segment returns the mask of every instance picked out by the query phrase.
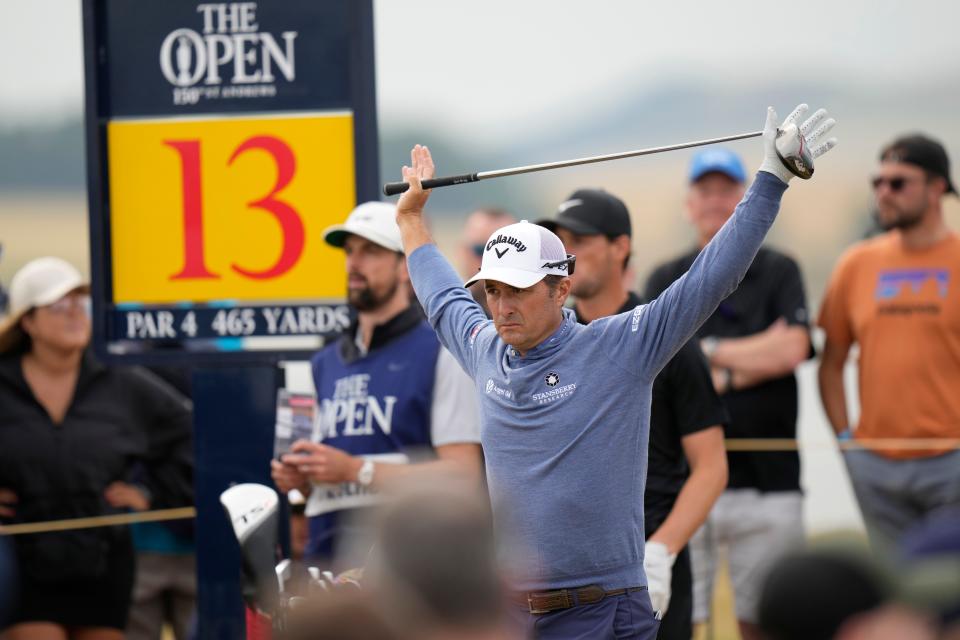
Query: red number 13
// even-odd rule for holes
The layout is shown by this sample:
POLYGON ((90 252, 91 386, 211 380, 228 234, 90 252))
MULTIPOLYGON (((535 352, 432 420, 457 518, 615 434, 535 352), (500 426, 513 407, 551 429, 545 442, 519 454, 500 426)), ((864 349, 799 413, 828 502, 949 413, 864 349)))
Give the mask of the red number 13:
MULTIPOLYGON (((255 136, 246 140, 235 149, 226 164, 231 165, 239 156, 248 151, 257 149, 268 152, 274 160, 277 168, 277 179, 269 193, 262 198, 247 203, 248 207, 262 209, 272 214, 280 226, 283 236, 283 244, 280 256, 270 268, 262 271, 253 271, 234 264, 230 267, 242 276, 253 279, 266 279, 278 277, 293 268, 303 252, 305 237, 303 222, 297 211, 287 203, 275 197, 289 184, 295 174, 296 162, 293 152, 285 142, 273 136, 255 136)), ((200 140, 168 140, 163 142, 177 151, 181 159, 183 197, 184 247, 184 266, 170 279, 216 279, 221 277, 207 269, 204 256, 203 222, 200 159, 200 140)))

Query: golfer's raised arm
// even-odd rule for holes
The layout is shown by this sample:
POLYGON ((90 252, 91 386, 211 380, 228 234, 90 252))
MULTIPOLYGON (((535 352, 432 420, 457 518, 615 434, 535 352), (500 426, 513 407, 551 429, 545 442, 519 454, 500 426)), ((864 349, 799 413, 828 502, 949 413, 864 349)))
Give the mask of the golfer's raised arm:
POLYGON ((412 166, 402 168, 403 180, 411 185, 397 202, 397 218, 412 284, 419 300, 442 343, 455 357, 469 375, 474 373, 473 345, 478 335, 472 329, 487 320, 482 310, 462 284, 460 278, 435 245, 423 217, 423 210, 431 192, 422 190, 420 182, 435 175, 433 161, 427 147, 416 145, 411 152, 412 166))
MULTIPOLYGON (((654 301, 642 308, 638 322, 645 337, 642 367, 652 367, 646 373, 655 375, 706 320, 726 297, 736 289, 753 261, 779 210, 781 197, 793 175, 779 158, 775 146, 778 130, 776 112, 770 107, 764 131, 765 155, 755 180, 736 209, 734 214, 700 253, 688 272, 672 284, 654 301)), ((784 122, 780 129, 797 126, 810 145, 813 158, 822 155, 837 143, 833 138, 818 144, 819 140, 834 124, 822 108, 800 126, 795 124, 806 114, 807 105, 799 105, 784 122)))

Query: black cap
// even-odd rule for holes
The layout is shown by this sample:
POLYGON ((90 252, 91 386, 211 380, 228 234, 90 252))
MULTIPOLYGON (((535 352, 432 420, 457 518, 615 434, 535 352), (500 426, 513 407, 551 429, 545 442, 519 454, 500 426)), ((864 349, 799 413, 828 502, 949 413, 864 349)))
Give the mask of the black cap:
POLYGON ((913 134, 898 138, 884 148, 880 156, 881 162, 899 162, 913 164, 932 174, 942 177, 946 181, 947 193, 957 193, 950 177, 949 159, 942 145, 938 142, 921 134, 913 134))
POLYGON ((620 199, 602 190, 596 189, 580 189, 571 194, 559 207, 555 218, 540 220, 536 223, 554 232, 559 227, 580 235, 603 235, 613 238, 623 235, 632 236, 631 222, 627 208, 620 199))

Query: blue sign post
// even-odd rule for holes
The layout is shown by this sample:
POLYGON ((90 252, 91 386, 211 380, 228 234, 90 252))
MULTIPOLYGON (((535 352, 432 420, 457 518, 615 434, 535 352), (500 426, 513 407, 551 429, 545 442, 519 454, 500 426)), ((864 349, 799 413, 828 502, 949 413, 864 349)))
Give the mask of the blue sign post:
POLYGON ((83 0, 85 51, 87 168, 95 350, 108 363, 177 365, 193 370, 200 638, 236 638, 243 635, 239 553, 218 497, 233 482, 270 482, 276 392, 282 381, 277 362, 304 357, 350 323, 343 259, 322 244, 321 229, 342 219, 355 203, 379 198, 372 0, 272 0, 265 2, 83 0))

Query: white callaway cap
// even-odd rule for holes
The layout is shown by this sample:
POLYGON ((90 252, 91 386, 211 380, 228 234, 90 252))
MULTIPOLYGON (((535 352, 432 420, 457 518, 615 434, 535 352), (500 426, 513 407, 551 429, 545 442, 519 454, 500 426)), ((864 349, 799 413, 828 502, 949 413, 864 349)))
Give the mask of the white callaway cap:
POLYGON ((328 227, 323 233, 325 241, 331 246, 342 248, 348 234, 357 235, 392 251, 403 252, 400 230, 396 221, 396 209, 394 205, 385 202, 371 201, 359 205, 350 213, 345 223, 328 227))
POLYGON ((513 287, 526 289, 534 285, 548 275, 568 276, 568 258, 561 240, 551 231, 544 227, 524 221, 503 227, 492 234, 485 245, 480 270, 476 275, 466 282, 464 286, 468 287, 480 280, 492 280, 502 282, 513 287))

